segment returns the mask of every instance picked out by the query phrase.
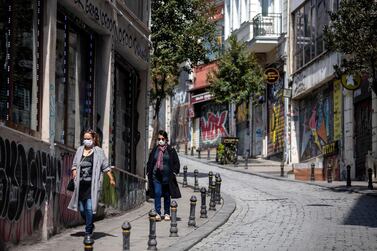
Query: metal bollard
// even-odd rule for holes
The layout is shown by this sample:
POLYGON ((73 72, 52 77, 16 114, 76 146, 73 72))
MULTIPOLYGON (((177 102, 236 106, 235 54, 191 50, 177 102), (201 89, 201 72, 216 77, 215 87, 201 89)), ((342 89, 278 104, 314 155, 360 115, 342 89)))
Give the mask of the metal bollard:
POLYGON ((131 226, 129 222, 124 222, 122 226, 123 240, 123 251, 131 250, 130 249, 130 234, 131 226))
POLYGON ((198 177, 197 179, 198 174, 198 170, 196 168, 194 171, 194 192, 199 192, 200 190, 199 191, 198 177))
POLYGON ((194 156, 194 149, 195 148, 191 147, 191 156, 194 156))
POLYGON ((373 190, 372 177, 372 168, 368 168, 368 189, 373 190))
POLYGON ((280 176, 283 177, 284 177, 284 161, 281 161, 280 168, 280 176))
POLYGON ((347 165, 347 178, 346 176, 347 181, 346 185, 347 187, 351 187, 351 166, 349 165, 347 165))
POLYGON ((204 187, 202 187, 200 191, 201 193, 201 205, 200 218, 207 218, 206 200, 206 188, 204 187))
POLYGON ((207 160, 210 160, 210 148, 208 148, 207 151, 207 160))
POLYGON ((195 210, 197 199, 195 195, 193 195, 190 199, 190 214, 188 224, 188 226, 194 226, 194 227, 196 226, 195 215, 195 210))
POLYGON ((188 185, 187 180, 187 168, 186 164, 183 168, 183 180, 182 187, 186 187, 188 185))
POLYGON ((91 235, 86 235, 83 242, 84 244, 84 250, 87 251, 91 251, 93 250, 94 240, 91 235))
POLYGON ((198 154, 198 158, 201 159, 201 149, 197 149, 198 154))
POLYGON ((152 209, 149 213, 149 219, 150 223, 149 234, 148 246, 147 250, 157 250, 156 232, 156 217, 157 213, 152 209))
POLYGON ((185 155, 188 155, 188 146, 186 142, 185 145, 185 155))
POLYGON ((312 163, 311 166, 311 172, 310 181, 315 181, 315 163, 312 163))
POLYGON ((212 211, 216 211, 215 193, 215 181, 212 181, 210 187, 211 185, 211 194, 209 206, 209 210, 212 211))
POLYGON ((328 165, 327 172, 328 176, 327 177, 327 181, 328 183, 332 183, 332 167, 330 163, 328 165))
POLYGON ((178 237, 177 219, 177 208, 178 206, 176 201, 174 199, 171 204, 171 216, 170 233, 169 237, 178 237))
POLYGON ((245 169, 248 169, 248 156, 246 153, 245 158, 245 169))
POLYGON ((211 196, 211 186, 213 178, 213 173, 211 170, 208 174, 209 181, 208 186, 208 192, 207 190, 208 196, 211 196))
POLYGON ((221 181, 222 181, 220 176, 219 174, 216 178, 216 186, 215 201, 216 204, 221 204, 221 196, 220 192, 221 186, 221 181))

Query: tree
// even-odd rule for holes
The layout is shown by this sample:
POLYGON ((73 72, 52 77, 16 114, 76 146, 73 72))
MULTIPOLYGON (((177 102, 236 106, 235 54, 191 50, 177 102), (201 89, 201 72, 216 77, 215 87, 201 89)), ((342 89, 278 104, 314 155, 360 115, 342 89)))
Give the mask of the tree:
POLYGON ((262 68, 257 61, 257 60, 253 52, 248 51, 245 43, 239 43, 234 35, 229 38, 229 47, 220 58, 218 64, 218 70, 209 74, 210 91, 214 96, 215 100, 220 103, 228 103, 233 102, 236 104, 240 104, 248 100, 251 95, 258 96, 264 88, 264 76, 262 68))
POLYGON ((215 23, 210 19, 213 17, 214 9, 213 2, 206 0, 152 0, 152 24, 151 28, 152 32, 151 39, 153 46, 153 52, 151 58, 151 69, 152 86, 150 92, 151 101, 154 109, 153 124, 155 138, 158 130, 158 116, 162 102, 167 96, 171 96, 175 87, 178 83, 179 74, 183 70, 190 72, 193 67, 201 62, 206 62, 208 53, 214 50, 216 45, 215 41, 215 23), (189 62, 188 67, 182 68, 178 66, 184 62, 189 62))
POLYGON ((374 0, 341 0, 339 8, 336 12, 329 12, 331 23, 324 28, 325 40, 327 48, 331 51, 339 52, 345 54, 340 65, 333 65, 337 75, 350 74, 362 76, 366 74, 370 77, 373 91, 377 94, 377 74, 376 70, 377 64, 377 2, 374 0))

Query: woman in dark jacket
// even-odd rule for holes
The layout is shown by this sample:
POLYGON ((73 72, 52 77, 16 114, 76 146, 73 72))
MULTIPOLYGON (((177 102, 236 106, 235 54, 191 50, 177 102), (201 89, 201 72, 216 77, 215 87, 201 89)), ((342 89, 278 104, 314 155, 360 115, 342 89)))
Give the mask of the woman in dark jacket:
POLYGON ((158 136, 157 146, 154 147, 149 156, 147 167, 147 174, 149 182, 149 194, 151 198, 154 198, 155 210, 157 214, 156 221, 161 220, 161 197, 164 197, 164 220, 170 220, 170 198, 180 198, 181 195, 176 178, 176 174, 178 174, 180 170, 180 163, 176 151, 168 143, 168 136, 166 132, 160 129, 158 136))

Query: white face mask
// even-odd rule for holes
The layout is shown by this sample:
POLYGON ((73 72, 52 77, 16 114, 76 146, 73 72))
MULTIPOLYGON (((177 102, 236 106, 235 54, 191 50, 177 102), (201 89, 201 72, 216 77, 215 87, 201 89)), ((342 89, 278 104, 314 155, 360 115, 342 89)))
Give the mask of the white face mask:
POLYGON ((164 146, 165 145, 165 141, 163 140, 158 140, 158 144, 161 146, 164 146))
POLYGON ((87 147, 92 147, 93 145, 93 140, 83 140, 83 144, 87 147))

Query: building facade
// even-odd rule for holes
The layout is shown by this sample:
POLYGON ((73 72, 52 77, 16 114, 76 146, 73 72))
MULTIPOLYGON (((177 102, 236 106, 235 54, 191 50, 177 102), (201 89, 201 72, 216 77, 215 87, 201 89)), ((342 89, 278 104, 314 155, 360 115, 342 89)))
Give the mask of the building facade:
POLYGON ((84 130, 91 128, 99 133, 101 145, 114 168, 117 184, 116 192, 110 188, 105 178, 99 215, 104 215, 105 208, 110 206, 123 211, 141 204, 145 200, 144 181, 147 128, 147 90, 150 46, 149 35, 150 1, 92 0, 37 0, 15 1, 6 0, 0 4, 0 45, 1 76, 0 84, 0 242, 17 243, 21 241, 46 239, 66 227, 81 222, 79 214, 67 209, 71 194, 66 190, 75 149, 80 146, 84 130))

